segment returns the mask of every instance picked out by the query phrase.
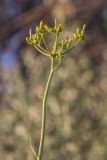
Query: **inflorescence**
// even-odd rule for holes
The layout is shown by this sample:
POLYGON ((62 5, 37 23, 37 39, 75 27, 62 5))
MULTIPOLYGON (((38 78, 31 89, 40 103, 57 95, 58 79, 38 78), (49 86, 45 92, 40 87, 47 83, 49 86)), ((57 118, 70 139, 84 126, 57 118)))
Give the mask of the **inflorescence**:
POLYGON ((75 33, 74 33, 72 37, 68 38, 65 40, 63 39, 59 40, 59 35, 62 31, 63 27, 62 24, 57 24, 55 19, 55 23, 53 27, 51 27, 46 24, 42 21, 41 21, 39 26, 36 27, 35 32, 34 34, 31 33, 31 29, 30 28, 29 35, 30 33, 29 37, 26 38, 27 43, 30 45, 35 47, 38 51, 47 56, 51 58, 51 57, 55 57, 59 62, 65 54, 69 51, 73 49, 80 41, 84 39, 84 37, 85 25, 83 25, 82 29, 78 28, 77 28, 75 33), (54 34, 55 38, 55 41, 54 39, 52 50, 50 50, 47 44, 45 38, 45 34, 47 33, 50 34, 48 33, 54 34), (44 46, 43 44, 44 42, 44 46))

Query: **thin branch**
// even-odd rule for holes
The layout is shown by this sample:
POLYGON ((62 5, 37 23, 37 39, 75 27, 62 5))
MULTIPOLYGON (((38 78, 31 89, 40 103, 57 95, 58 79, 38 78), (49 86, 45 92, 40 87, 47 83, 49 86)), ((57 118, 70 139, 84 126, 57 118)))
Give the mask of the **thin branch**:
POLYGON ((56 51, 55 55, 57 55, 60 51, 61 53, 61 49, 63 52, 63 47, 61 48, 57 51, 56 51))
POLYGON ((38 45, 37 44, 38 48, 39 48, 44 52, 47 54, 49 54, 49 52, 40 46, 38 45))
POLYGON ((56 32, 54 44, 53 46, 53 50, 55 54, 57 47, 58 35, 56 32))
POLYGON ((41 37, 43 42, 45 46, 49 53, 51 53, 51 52, 46 42, 43 37, 42 35, 41 37))
POLYGON ((44 55, 46 55, 46 56, 50 57, 50 55, 45 53, 46 52, 43 52, 40 48, 39 49, 37 45, 34 45, 34 48, 44 55))
POLYGON ((80 41, 79 39, 72 47, 66 50, 61 54, 64 55, 68 54, 68 52, 75 48, 80 41))
POLYGON ((36 158, 38 158, 38 157, 35 151, 34 150, 33 146, 32 145, 31 138, 30 141, 30 146, 32 151, 36 158))
POLYGON ((61 65, 61 61, 59 61, 57 65, 54 67, 53 72, 55 72, 57 68, 61 65))

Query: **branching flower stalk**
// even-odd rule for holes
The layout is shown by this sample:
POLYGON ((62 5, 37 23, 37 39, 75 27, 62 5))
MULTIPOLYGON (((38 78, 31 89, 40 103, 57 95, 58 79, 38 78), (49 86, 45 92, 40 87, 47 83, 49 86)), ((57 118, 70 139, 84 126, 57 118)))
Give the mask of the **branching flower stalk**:
POLYGON ((31 148, 36 158, 36 160, 42 160, 43 151, 45 136, 46 129, 45 131, 46 121, 46 106, 47 102, 48 94, 50 87, 51 81, 55 71, 59 67, 61 63, 63 58, 65 58, 65 55, 69 53, 73 48, 77 46, 80 41, 84 39, 85 25, 83 25, 82 29, 77 28, 75 33, 74 33, 72 37, 65 39, 67 40, 61 39, 60 41, 59 36, 59 35, 62 31, 62 24, 57 24, 55 19, 55 23, 54 26, 50 27, 42 21, 41 21, 39 26, 36 27, 35 32, 34 34, 31 33, 31 29, 29 32, 29 37, 26 38, 27 43, 32 46, 38 51, 45 56, 46 56, 50 59, 51 63, 50 70, 47 82, 44 93, 42 101, 42 119, 41 130, 40 141, 39 146, 38 153, 35 152, 30 142, 31 148), (50 49, 45 39, 45 35, 47 34, 52 34, 50 35, 55 36, 55 40, 54 40, 52 49, 50 49))

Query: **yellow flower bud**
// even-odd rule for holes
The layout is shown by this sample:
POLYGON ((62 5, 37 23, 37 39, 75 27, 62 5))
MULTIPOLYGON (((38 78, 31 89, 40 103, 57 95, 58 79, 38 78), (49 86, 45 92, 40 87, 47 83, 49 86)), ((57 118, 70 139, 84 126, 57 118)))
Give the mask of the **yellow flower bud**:
POLYGON ((44 27, 44 23, 41 19, 40 24, 40 28, 43 28, 44 27))

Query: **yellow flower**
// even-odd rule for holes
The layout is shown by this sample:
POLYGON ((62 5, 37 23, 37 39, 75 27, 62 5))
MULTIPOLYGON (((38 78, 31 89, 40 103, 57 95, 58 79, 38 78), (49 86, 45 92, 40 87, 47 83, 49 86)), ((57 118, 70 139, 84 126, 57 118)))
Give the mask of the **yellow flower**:
POLYGON ((62 24, 57 24, 55 19, 55 23, 54 26, 51 27, 46 24, 42 21, 40 21, 40 25, 36 27, 35 32, 33 35, 31 32, 31 28, 29 32, 29 37, 26 38, 27 43, 33 46, 40 52, 43 54, 49 56, 47 57, 52 57, 56 56, 54 57, 59 61, 61 60, 64 54, 64 52, 66 53, 68 48, 73 44, 71 48, 71 49, 75 47, 73 46, 76 46, 80 40, 84 39, 85 24, 82 29, 82 30, 79 28, 77 28, 75 33, 74 33, 73 37, 69 38, 68 38, 65 40, 59 40, 59 39, 58 35, 59 37, 60 32, 62 32, 62 28, 63 28, 62 24), (45 40, 45 33, 53 33, 55 35, 55 39, 53 43, 53 47, 52 50, 50 50, 45 40), (41 45, 44 44, 44 46, 41 45), (76 43, 75 41, 76 39, 76 43))

